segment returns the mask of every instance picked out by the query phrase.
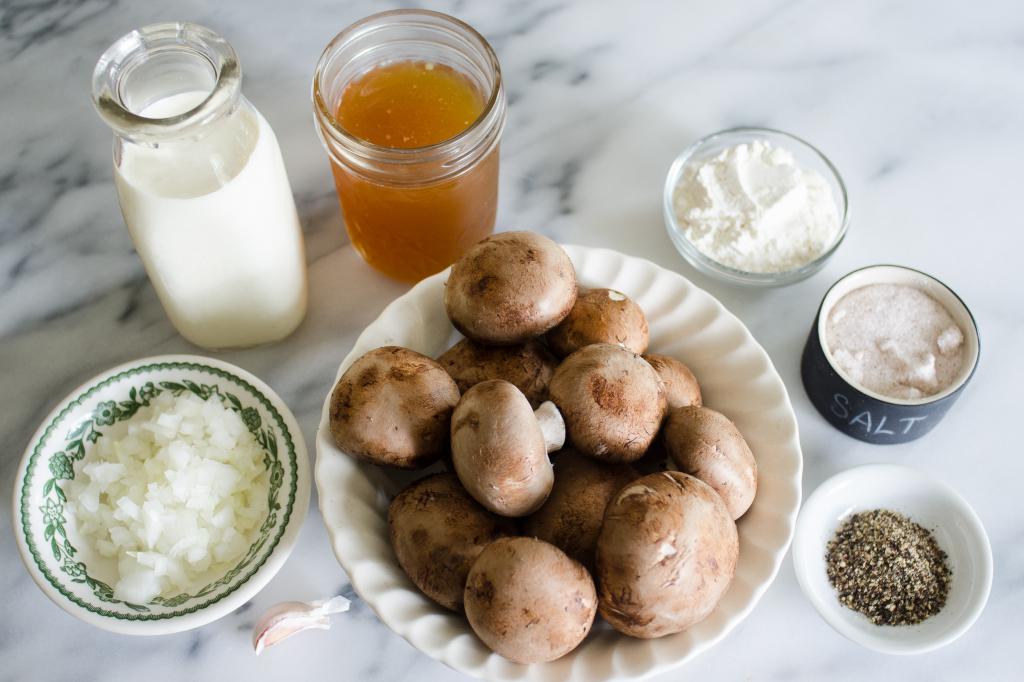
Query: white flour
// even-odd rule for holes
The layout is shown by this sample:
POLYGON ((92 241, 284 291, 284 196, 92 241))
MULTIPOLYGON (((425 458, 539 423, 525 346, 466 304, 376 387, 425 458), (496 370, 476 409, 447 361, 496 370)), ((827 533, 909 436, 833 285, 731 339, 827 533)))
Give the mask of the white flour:
POLYGON ((788 150, 774 147, 766 141, 755 141, 726 149, 715 158, 691 165, 681 177, 674 196, 674 211, 685 235, 703 254, 720 263, 738 270, 757 273, 783 272, 809 263, 821 254, 836 240, 840 227, 838 208, 829 185, 818 173, 801 168, 788 150))
POLYGON ((886 396, 905 399, 915 399, 933 395, 949 387, 959 375, 963 361, 963 334, 946 309, 931 296, 911 286, 890 284, 875 284, 861 287, 849 292, 838 301, 829 314, 826 327, 826 341, 833 358, 838 366, 860 386, 886 396))

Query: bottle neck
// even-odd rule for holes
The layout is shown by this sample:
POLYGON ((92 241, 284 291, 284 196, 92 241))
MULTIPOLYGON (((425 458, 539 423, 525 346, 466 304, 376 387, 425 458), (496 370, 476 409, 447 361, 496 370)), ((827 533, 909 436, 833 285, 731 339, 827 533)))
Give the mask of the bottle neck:
POLYGON ((135 142, 154 144, 199 134, 203 128, 233 111, 240 99, 241 69, 235 52, 225 40, 209 29, 195 24, 177 22, 150 25, 131 32, 118 40, 99 59, 93 74, 93 99, 99 115, 119 136, 135 142))

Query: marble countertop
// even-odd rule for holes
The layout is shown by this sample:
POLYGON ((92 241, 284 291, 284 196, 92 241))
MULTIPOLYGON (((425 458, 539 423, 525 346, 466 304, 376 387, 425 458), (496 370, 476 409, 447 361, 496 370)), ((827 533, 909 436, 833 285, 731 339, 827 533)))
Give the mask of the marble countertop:
MULTIPOLYGON (((1018 679, 1024 605, 1024 509, 1013 486, 1024 479, 1024 458, 1012 437, 1024 372, 1024 269, 1018 265, 1024 246, 1017 205, 1024 148, 1024 12, 1014 0, 981 3, 868 1, 842 3, 777 0, 603 3, 515 0, 483 3, 454 0, 427 4, 465 19, 487 36, 500 56, 512 106, 503 146, 499 228, 537 229, 561 241, 614 248, 678 271, 708 290, 741 318, 767 350, 789 388, 801 428, 807 493, 837 471, 868 462, 900 462, 920 467, 953 484, 978 511, 991 537, 996 569, 990 603, 975 627, 956 643, 929 655, 891 658, 864 650, 831 630, 800 594, 789 559, 755 612, 720 645, 666 679, 781 680, 928 679, 1018 679), (969 303, 984 339, 981 366, 961 401, 934 433, 913 444, 880 448, 849 439, 828 426, 809 404, 798 377, 799 353, 824 289, 850 269, 879 262, 907 264, 941 277, 969 303), (840 169, 850 189, 854 221, 845 243, 823 272, 800 284, 769 291, 740 290, 699 276, 675 253, 663 229, 660 200, 664 172, 680 148, 703 134, 743 123, 795 131, 825 151, 840 169)), ((9 492, 18 459, 40 420, 67 391, 104 368, 147 355, 195 351, 167 322, 122 223, 110 174, 110 135, 89 103, 90 74, 99 53, 124 32, 155 20, 188 19, 209 25, 233 42, 245 70, 244 91, 274 126, 282 146, 306 230, 311 293, 309 316, 292 338, 271 347, 214 354, 262 376, 292 406, 309 445, 335 369, 361 329, 406 288, 374 274, 347 245, 328 168, 310 121, 309 82, 318 53, 337 30, 385 5, 367 0, 207 3, 196 0, 120 3, 109 0, 30 1, 0 3, 0 150, 0 483, 9 492)), ((360 600, 326 632, 311 632, 256 658, 248 643, 256 615, 276 601, 353 593, 331 550, 314 503, 291 561, 256 599, 224 620, 187 634, 145 639, 113 635, 82 624, 48 601, 23 571, 10 530, 0 535, 0 595, 9 615, 0 621, 0 680, 107 680, 236 679, 455 680, 461 676, 420 654, 382 625, 360 600)))

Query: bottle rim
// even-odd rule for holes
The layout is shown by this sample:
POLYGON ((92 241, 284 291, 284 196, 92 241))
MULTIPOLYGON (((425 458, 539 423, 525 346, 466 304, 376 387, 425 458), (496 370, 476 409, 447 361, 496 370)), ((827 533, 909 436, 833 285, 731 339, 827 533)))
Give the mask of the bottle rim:
POLYGON ((134 141, 159 142, 171 137, 189 134, 233 109, 240 97, 242 74, 240 63, 232 46, 216 32, 204 26, 189 22, 165 22, 152 24, 133 30, 117 40, 101 55, 94 69, 92 81, 92 99, 98 114, 118 134, 134 141), (186 111, 168 117, 152 118, 139 115, 126 104, 125 87, 134 69, 150 57, 169 52, 179 52, 195 59, 204 66, 209 66, 215 77, 209 93, 202 101, 186 111))
POLYGON ((393 165, 415 165, 442 162, 446 171, 440 176, 446 178, 456 174, 496 145, 505 124, 506 101, 500 64, 496 54, 486 39, 472 27, 459 19, 437 11, 418 9, 397 9, 374 14, 357 21, 337 34, 324 49, 315 68, 311 91, 317 133, 333 161, 349 167, 353 164, 369 175, 379 175, 370 169, 378 164, 393 165), (410 148, 396 148, 375 144, 350 133, 341 125, 328 101, 331 96, 325 87, 324 80, 327 70, 342 51, 356 41, 367 39, 377 32, 393 28, 396 24, 447 33, 461 39, 477 52, 488 69, 492 83, 481 113, 467 128, 454 136, 433 144, 410 148))

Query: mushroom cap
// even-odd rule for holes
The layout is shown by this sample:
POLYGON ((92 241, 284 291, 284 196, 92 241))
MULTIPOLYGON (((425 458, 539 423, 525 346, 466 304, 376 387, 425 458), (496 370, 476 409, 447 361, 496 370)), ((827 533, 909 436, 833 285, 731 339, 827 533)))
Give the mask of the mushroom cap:
POLYGON ((638 474, 629 465, 608 463, 581 455, 568 448, 556 454, 554 461, 554 486, 545 504, 525 520, 524 535, 538 538, 556 546, 589 569, 593 567, 595 550, 606 507, 615 494, 623 487, 637 478, 638 474))
POLYGON ((438 363, 447 370, 463 394, 475 384, 492 379, 503 379, 513 384, 522 391, 534 409, 547 399, 548 385, 558 362, 545 345, 534 339, 528 340, 524 344, 511 346, 489 346, 464 338, 450 348, 438 358, 438 363))
POLYGON ((588 634, 595 618, 597 600, 593 579, 583 566, 552 545, 534 538, 516 537, 496 540, 483 550, 470 570, 465 590, 465 610, 470 625, 483 642, 495 652, 516 663, 529 664, 554 660, 573 650, 588 634))
POLYGON ((405 469, 422 468, 436 461, 447 448, 451 415, 460 397, 456 384, 440 365, 429 357, 403 347, 385 346, 370 351, 359 358, 345 371, 332 392, 329 410, 331 432, 338 447, 352 456, 381 465, 405 469))
POLYGON ((649 338, 648 324, 642 309, 631 299, 619 291, 605 288, 584 289, 580 287, 575 304, 567 317, 548 333, 546 337, 553 352, 560 357, 564 357, 585 346, 598 343, 616 344, 636 353, 643 353, 647 350, 649 338))
POLYGON ((527 399, 515 386, 505 380, 489 380, 475 385, 468 390, 456 407, 451 420, 451 446, 453 466, 460 480, 470 494, 488 510, 504 516, 524 516, 536 510, 547 498, 553 483, 553 472, 543 431, 527 399))
POLYGON ((583 348, 568 356, 557 368, 549 386, 549 396, 559 409, 565 421, 568 440, 582 454, 613 462, 630 462, 639 459, 648 449, 657 433, 666 408, 665 399, 658 376, 651 366, 638 355, 619 346, 608 344, 594 344, 583 348))
POLYGON ((465 584, 470 567, 485 546, 495 539, 516 533, 513 523, 487 511, 472 499, 452 473, 439 473, 417 480, 396 496, 389 507, 388 517, 389 537, 399 563, 412 582, 428 597, 444 607, 456 611, 462 611, 465 584))
POLYGON ((673 462, 680 470, 697 478, 711 486, 723 499, 733 520, 741 517, 751 506, 757 490, 757 464, 751 449, 733 422, 717 411, 701 406, 689 406, 670 410, 662 431, 666 448, 673 462))
POLYGON ((708 616, 725 593, 734 575, 739 552, 737 528, 720 496, 703 482, 682 472, 668 471, 643 476, 619 491, 608 506, 597 546, 595 578, 599 586, 599 607, 601 615, 617 630, 633 637, 654 638, 682 631, 708 616))
POLYGON ((542 334, 560 322, 570 311, 576 299, 576 279, 572 263, 560 246, 544 236, 530 232, 520 231, 495 234, 478 243, 453 264, 445 287, 444 300, 448 315, 455 327, 466 336, 485 344, 508 345, 520 343, 542 334))
POLYGON ((648 353, 642 356, 657 372, 661 380, 667 403, 668 409, 692 405, 701 406, 702 402, 701 390, 698 381, 687 365, 673 357, 665 355, 648 353))

